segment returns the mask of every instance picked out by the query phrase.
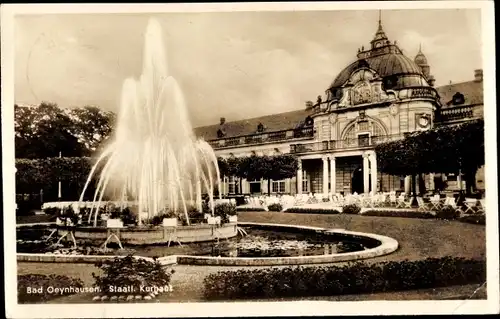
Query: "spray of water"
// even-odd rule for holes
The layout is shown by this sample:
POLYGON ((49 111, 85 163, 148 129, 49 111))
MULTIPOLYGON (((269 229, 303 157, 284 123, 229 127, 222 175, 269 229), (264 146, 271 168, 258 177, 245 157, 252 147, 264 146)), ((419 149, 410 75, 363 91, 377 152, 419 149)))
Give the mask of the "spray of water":
POLYGON ((199 211, 202 207, 202 192, 209 194, 210 206, 213 214, 214 202, 213 189, 216 183, 220 187, 220 175, 215 154, 211 146, 204 141, 195 139, 183 95, 176 81, 168 72, 161 28, 157 20, 150 20, 146 29, 142 74, 138 80, 131 78, 126 79, 123 84, 120 109, 114 134, 110 142, 98 157, 84 187, 80 198, 82 202, 86 190, 97 171, 97 166, 101 168, 89 218, 89 223, 94 217, 94 227, 97 223, 97 216, 104 195, 110 188, 114 188, 115 200, 123 204, 130 198, 138 204, 139 213, 146 213, 148 218, 160 214, 163 209, 169 209, 184 215, 189 225, 188 205, 193 202, 199 211))

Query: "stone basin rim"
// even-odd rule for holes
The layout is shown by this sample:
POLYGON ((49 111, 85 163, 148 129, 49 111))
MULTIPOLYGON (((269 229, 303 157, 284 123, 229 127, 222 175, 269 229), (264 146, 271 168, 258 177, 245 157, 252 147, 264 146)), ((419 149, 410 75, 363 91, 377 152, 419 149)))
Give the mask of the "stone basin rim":
MULTIPOLYGON (((398 242, 393 238, 377 234, 351 231, 336 228, 336 229, 308 226, 284 224, 245 222, 238 222, 238 225, 245 226, 261 226, 291 228, 317 231, 334 234, 343 234, 358 237, 364 237, 373 239, 379 241, 381 244, 375 247, 361 251, 334 254, 307 256, 273 257, 219 257, 205 256, 183 255, 169 255, 156 258, 164 265, 182 264, 193 265, 220 266, 268 266, 291 265, 335 263, 372 258, 392 253, 398 249, 398 242)), ((17 262, 64 262, 91 263, 96 261, 96 259, 113 259, 117 257, 125 257, 117 255, 76 255, 42 254, 17 253, 17 262)), ((153 258, 138 255, 133 257, 153 260, 153 258)))

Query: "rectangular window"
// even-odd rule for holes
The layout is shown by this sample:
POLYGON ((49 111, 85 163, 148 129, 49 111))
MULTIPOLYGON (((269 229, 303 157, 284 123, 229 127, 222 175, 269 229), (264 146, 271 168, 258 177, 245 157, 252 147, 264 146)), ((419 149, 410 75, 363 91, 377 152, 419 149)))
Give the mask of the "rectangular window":
POLYGON ((284 180, 280 180, 278 181, 272 181, 272 192, 275 193, 285 193, 285 182, 284 180))
POLYGON ((358 137, 358 145, 361 146, 369 146, 369 134, 359 134, 358 137))
POLYGON ((309 185, 308 180, 303 180, 302 183, 302 189, 303 193, 309 192, 309 185))
POLYGON ((253 194, 257 193, 261 193, 261 181, 251 181, 249 182, 250 188, 250 193, 253 194))
POLYGON ((230 176, 228 179, 228 193, 231 194, 235 194, 235 182, 236 184, 234 176, 230 176))

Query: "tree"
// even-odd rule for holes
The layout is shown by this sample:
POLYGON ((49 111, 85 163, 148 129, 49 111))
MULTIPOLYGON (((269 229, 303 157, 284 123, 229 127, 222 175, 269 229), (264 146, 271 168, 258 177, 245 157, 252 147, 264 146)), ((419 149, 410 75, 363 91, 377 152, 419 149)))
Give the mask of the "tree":
POLYGON ((39 105, 31 107, 21 107, 15 104, 15 153, 17 158, 34 158, 57 157, 61 151, 63 156, 72 157, 89 156, 95 151, 99 144, 111 134, 111 126, 114 119, 114 114, 110 112, 104 112, 95 107, 88 107, 73 109, 62 109, 53 103, 43 102, 39 105))
POLYGON ((84 150, 75 137, 71 133, 72 124, 71 120, 56 104, 43 102, 37 107, 23 107, 15 106, 15 147, 16 157, 21 158, 32 158, 53 157, 58 156, 59 152, 63 152, 67 156, 81 156, 84 150))
MULTIPOLYGON (((78 200, 89 175, 93 163, 89 157, 75 157, 71 158, 67 157, 58 158, 57 156, 52 158, 34 159, 16 159, 16 193, 21 194, 28 194, 39 193, 42 188, 45 195, 44 197, 45 201, 57 200, 57 187, 59 181, 64 184, 63 198, 66 200, 78 200)), ((90 185, 89 189, 86 193, 86 199, 90 199, 93 195, 94 180, 90 185)), ((99 176, 99 168, 95 176, 99 176)))
POLYGON ((115 120, 115 113, 104 111, 94 106, 86 106, 82 108, 77 108, 70 110, 70 116, 73 122, 72 132, 75 137, 77 137, 79 142, 85 146, 86 150, 90 153, 95 152, 102 142, 106 140, 111 134, 112 130, 112 126, 115 120))
POLYGON ((457 125, 441 127, 426 131, 412 133, 402 140, 380 144, 375 149, 380 170, 386 173, 396 175, 410 175, 414 176, 424 173, 455 173, 464 172, 468 193, 475 188, 475 176, 477 169, 485 163, 484 142, 484 120, 476 120, 457 125))
POLYGON ((230 176, 237 176, 240 180, 240 191, 242 179, 255 180, 265 179, 268 180, 268 192, 270 195, 271 189, 271 180, 280 180, 293 177, 296 173, 298 165, 297 157, 290 155, 262 156, 253 155, 248 157, 239 157, 241 158, 232 157, 225 160, 219 158, 219 170, 226 172, 223 174, 230 176))

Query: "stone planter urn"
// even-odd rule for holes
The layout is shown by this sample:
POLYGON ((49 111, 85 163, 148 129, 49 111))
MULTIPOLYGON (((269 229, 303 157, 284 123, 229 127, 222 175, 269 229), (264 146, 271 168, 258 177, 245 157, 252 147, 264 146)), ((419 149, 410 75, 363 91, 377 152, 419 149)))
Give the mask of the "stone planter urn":
POLYGON ((232 215, 234 216, 229 216, 229 222, 232 223, 237 223, 237 215, 232 215))
POLYGON ((59 217, 57 217, 56 220, 56 225, 59 226, 64 226, 66 224, 64 219, 63 219, 59 217))
POLYGON ((109 228, 122 228, 124 227, 123 222, 121 219, 107 219, 106 222, 106 227, 109 228))
POLYGON ((220 216, 216 216, 218 217, 210 217, 207 219, 207 223, 210 225, 219 225, 221 224, 221 220, 220 216))
POLYGON ((163 221, 163 226, 166 227, 176 227, 178 225, 178 221, 177 218, 164 218, 163 221))

